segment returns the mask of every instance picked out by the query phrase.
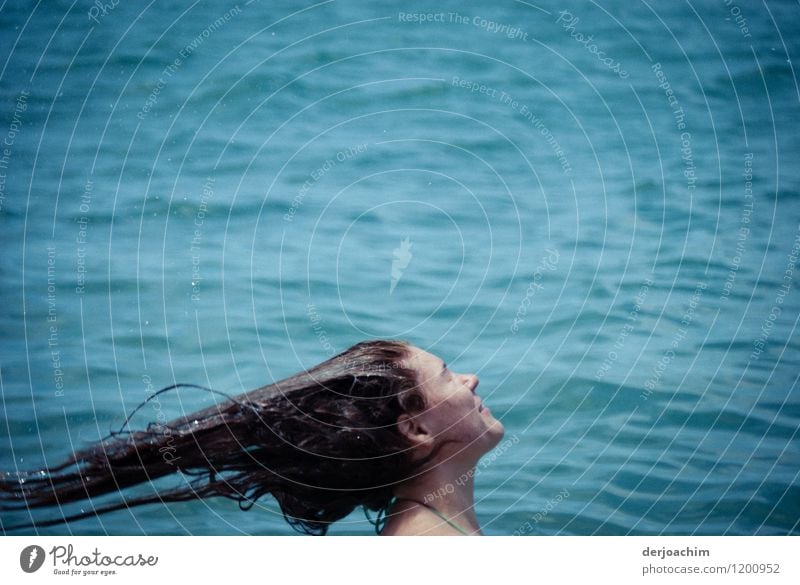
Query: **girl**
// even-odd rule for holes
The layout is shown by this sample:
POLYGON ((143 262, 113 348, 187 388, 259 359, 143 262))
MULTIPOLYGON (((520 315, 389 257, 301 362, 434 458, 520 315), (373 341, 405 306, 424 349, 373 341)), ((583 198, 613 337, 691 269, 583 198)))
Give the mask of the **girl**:
POLYGON ((473 474, 477 460, 500 441, 505 430, 476 395, 478 377, 451 372, 439 358, 404 341, 377 340, 362 342, 308 370, 164 424, 151 423, 144 431, 114 433, 103 441, 78 452, 59 466, 31 472, 4 473, 0 479, 0 509, 20 510, 73 503, 179 473, 186 478, 180 486, 59 518, 6 528, 54 525, 133 506, 222 496, 236 500, 242 509, 249 509, 259 497, 269 493, 276 499, 287 522, 300 532, 324 536, 330 525, 360 507, 377 512, 376 532, 386 535, 482 534, 473 507, 473 474))

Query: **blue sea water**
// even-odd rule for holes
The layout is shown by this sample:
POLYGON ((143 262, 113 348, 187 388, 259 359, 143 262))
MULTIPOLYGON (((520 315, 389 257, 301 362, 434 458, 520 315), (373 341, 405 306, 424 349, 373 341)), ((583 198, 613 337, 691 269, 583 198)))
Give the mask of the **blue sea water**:
MULTIPOLYGON (((477 468, 477 514, 486 534, 606 535, 635 534, 779 535, 800 533, 800 420, 797 257, 800 250, 800 92, 795 65, 800 47, 800 11, 791 0, 754 4, 705 0, 682 3, 621 2, 367 3, 344 0, 308 2, 228 2, 91 4, 87 2, 4 3, 0 12, 1 238, 0 469, 27 469, 59 461, 113 429, 155 388, 188 381, 235 394, 281 379, 367 338, 405 338, 481 379, 479 393, 506 427, 506 441, 477 468)), ((269 496, 245 514, 227 499, 144 507, 38 531, 43 534, 294 534, 269 496)), ((134 426, 205 407, 215 398, 184 389, 146 406, 133 420, 134 426)), ((359 509, 331 529, 331 534, 371 534, 373 530, 359 509)))

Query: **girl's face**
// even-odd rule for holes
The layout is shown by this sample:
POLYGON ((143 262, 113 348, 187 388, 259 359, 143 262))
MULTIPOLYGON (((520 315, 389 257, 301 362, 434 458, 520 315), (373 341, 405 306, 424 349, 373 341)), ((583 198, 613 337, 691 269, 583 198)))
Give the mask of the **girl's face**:
POLYGON ((451 371, 441 359, 419 348, 413 347, 407 363, 418 372, 418 383, 428 406, 424 412, 417 414, 413 418, 419 430, 426 432, 435 443, 445 439, 459 441, 448 446, 450 454, 473 463, 499 443, 504 434, 504 428, 501 422, 495 418, 477 395, 476 391, 479 381, 475 374, 462 374, 451 371))

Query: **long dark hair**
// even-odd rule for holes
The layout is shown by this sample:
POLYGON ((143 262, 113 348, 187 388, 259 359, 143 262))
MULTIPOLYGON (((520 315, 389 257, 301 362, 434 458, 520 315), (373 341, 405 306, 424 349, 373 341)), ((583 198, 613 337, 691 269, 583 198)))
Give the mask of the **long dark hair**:
POLYGON ((242 509, 248 509, 262 496, 269 493, 276 499, 287 522, 300 532, 324 536, 330 525, 359 507, 386 515, 396 485, 414 476, 441 449, 442 443, 424 459, 415 458, 409 442, 399 432, 395 423, 402 413, 416 414, 427 407, 416 372, 405 365, 411 346, 405 341, 374 340, 360 343, 306 371, 163 424, 151 423, 146 430, 113 433, 98 443, 77 452, 61 465, 43 470, 2 474, 0 481, 0 508, 20 510, 71 503, 114 492, 179 472, 189 479, 184 485, 67 516, 4 528, 47 526, 143 504, 182 501, 220 496, 236 500, 242 509))

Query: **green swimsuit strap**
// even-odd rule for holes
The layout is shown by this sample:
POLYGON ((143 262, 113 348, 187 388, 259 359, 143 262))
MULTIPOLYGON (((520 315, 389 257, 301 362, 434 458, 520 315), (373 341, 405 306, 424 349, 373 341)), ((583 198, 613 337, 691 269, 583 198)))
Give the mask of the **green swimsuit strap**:
POLYGON ((418 504, 429 509, 430 510, 446 522, 452 527, 460 532, 465 535, 469 535, 465 530, 446 517, 433 507, 425 503, 415 499, 402 497, 400 498, 395 498, 395 501, 404 500, 413 502, 418 504))
POLYGON ((378 511, 376 519, 374 521, 370 516, 366 505, 362 506, 367 519, 375 528, 376 534, 380 535, 388 519, 386 515, 387 511, 393 504, 395 500, 393 496, 389 501, 388 505, 378 511))

